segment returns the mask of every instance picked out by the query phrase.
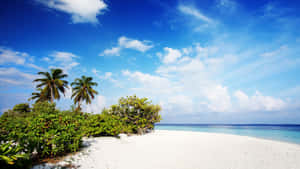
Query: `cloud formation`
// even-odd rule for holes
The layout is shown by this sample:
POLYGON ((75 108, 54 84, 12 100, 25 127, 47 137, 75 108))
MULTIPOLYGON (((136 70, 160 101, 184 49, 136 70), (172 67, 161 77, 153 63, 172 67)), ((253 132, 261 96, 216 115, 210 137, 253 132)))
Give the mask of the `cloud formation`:
POLYGON ((24 72, 19 70, 16 68, 0 68, 0 78, 1 86, 19 85, 26 86, 33 86, 33 85, 32 81, 39 76, 32 74, 28 73, 24 73, 24 72))
POLYGON ((102 0, 36 0, 36 1, 41 3, 48 7, 49 8, 53 9, 70 14, 72 19, 73 24, 74 23, 89 23, 96 24, 99 22, 97 18, 97 16, 103 14, 104 12, 107 8, 107 4, 102 0))
POLYGON ((112 76, 114 76, 112 72, 106 72, 102 75, 99 73, 101 72, 96 69, 92 69, 92 74, 93 72, 95 76, 101 80, 106 80, 110 82, 115 86, 117 87, 121 87, 123 86, 119 83, 121 82, 117 80, 112 76))
POLYGON ((43 68, 38 66, 33 63, 34 57, 30 56, 28 53, 24 52, 15 51, 11 49, 5 47, 1 47, 0 45, 0 64, 3 65, 9 65, 11 64, 16 65, 20 65, 36 69, 41 71, 44 70, 43 68))
POLYGON ((132 39, 124 36, 121 36, 118 40, 118 45, 117 47, 113 47, 110 49, 106 49, 101 53, 98 55, 103 56, 120 56, 120 53, 122 49, 130 49, 135 50, 141 52, 145 52, 154 47, 151 41, 145 41, 147 40, 141 41, 136 39, 132 39))
POLYGON ((102 112, 103 108, 105 108, 107 105, 106 97, 101 95, 97 95, 93 101, 92 99, 92 104, 87 104, 89 105, 83 104, 83 111, 86 112, 90 113, 94 113, 98 114, 102 112))
POLYGON ((181 5, 179 5, 178 8, 178 10, 184 14, 192 16, 198 19, 204 21, 202 22, 211 23, 213 22, 213 20, 201 13, 200 10, 197 9, 191 6, 181 5))
POLYGON ((161 56, 162 58, 162 62, 166 64, 173 63, 182 56, 181 52, 179 50, 166 47, 164 48, 165 54, 166 55, 161 56))
POLYGON ((74 54, 69 52, 55 51, 48 56, 50 57, 45 57, 42 59, 50 64, 50 68, 60 68, 67 72, 73 68, 79 65, 79 62, 75 61, 80 57, 74 54))
MULTIPOLYGON (((214 79, 223 71, 226 66, 233 64, 239 61, 234 55, 225 54, 217 55, 218 48, 212 47, 205 47, 195 44, 194 46, 180 49, 164 48, 165 55, 161 54, 160 57, 162 64, 156 70, 155 74, 144 73, 139 71, 122 70, 122 74, 129 79, 127 80, 135 83, 131 85, 128 85, 132 93, 136 93, 140 96, 146 96, 151 98, 162 105, 164 113, 169 115, 173 114, 184 114, 199 115, 203 113, 215 113, 228 114, 251 112, 265 112, 284 111, 288 108, 290 104, 287 100, 265 95, 257 91, 252 95, 247 95, 245 91, 238 89, 229 90, 229 87, 214 79), (168 56, 173 51, 179 55, 168 56)), ((276 57, 284 47, 282 47, 274 52, 267 52, 262 55, 276 57)))

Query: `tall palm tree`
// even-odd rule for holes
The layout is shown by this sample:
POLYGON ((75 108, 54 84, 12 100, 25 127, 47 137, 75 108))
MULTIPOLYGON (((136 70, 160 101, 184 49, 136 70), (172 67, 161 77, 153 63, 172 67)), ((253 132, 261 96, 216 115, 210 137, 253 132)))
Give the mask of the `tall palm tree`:
POLYGON ((81 78, 76 78, 74 82, 72 84, 71 82, 72 90, 72 94, 71 98, 74 98, 74 104, 78 104, 78 105, 77 109, 80 110, 81 108, 81 104, 84 100, 86 103, 87 104, 91 104, 91 97, 93 100, 95 96, 94 95, 99 93, 92 88, 93 86, 97 86, 97 83, 92 81, 94 79, 91 77, 82 76, 81 78))
POLYGON ((34 82, 39 82, 41 83, 37 85, 37 88, 39 88, 43 87, 42 92, 41 90, 42 95, 48 95, 50 99, 51 103, 53 103, 54 99, 60 99, 60 93, 63 93, 65 96, 65 88, 68 88, 68 83, 66 80, 62 80, 62 79, 67 77, 67 74, 63 74, 63 73, 62 69, 51 69, 51 72, 38 72, 38 74, 44 76, 43 78, 35 79, 34 82))
POLYGON ((42 88, 37 88, 37 92, 33 92, 32 95, 28 100, 28 101, 35 100, 35 103, 39 102, 44 101, 50 100, 50 94, 49 96, 48 92, 44 91, 44 93, 42 88))

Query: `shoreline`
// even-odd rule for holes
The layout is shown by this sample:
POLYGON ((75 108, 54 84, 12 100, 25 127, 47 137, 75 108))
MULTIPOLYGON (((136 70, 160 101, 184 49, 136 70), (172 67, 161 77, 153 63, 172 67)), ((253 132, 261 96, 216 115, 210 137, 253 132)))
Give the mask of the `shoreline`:
POLYGON ((271 141, 283 143, 290 144, 297 146, 300 146, 300 142, 299 144, 297 143, 286 141, 279 140, 273 139, 269 138, 271 139, 259 137, 254 136, 242 135, 228 133, 214 132, 210 132, 196 131, 180 130, 170 130, 158 129, 154 130, 157 131, 168 131, 172 132, 170 131, 181 132, 186 132, 207 133, 215 134, 226 135, 236 136, 245 137, 252 138, 264 141, 271 141))
MULTIPOLYGON (((88 138, 83 142, 90 145, 77 154, 66 157, 65 161, 57 163, 61 165, 70 163, 66 162, 72 160, 72 165, 76 166, 80 169, 86 168, 113 169, 151 169, 155 168, 162 169, 195 169, 199 168, 214 169, 251 169, 255 168, 264 169, 293 169, 300 168, 300 145, 246 136, 218 133, 211 133, 192 131, 181 131, 159 130, 155 130, 144 135, 121 136, 120 139, 112 137, 102 137, 88 138)), ((34 169, 38 169, 37 165, 34 169)))

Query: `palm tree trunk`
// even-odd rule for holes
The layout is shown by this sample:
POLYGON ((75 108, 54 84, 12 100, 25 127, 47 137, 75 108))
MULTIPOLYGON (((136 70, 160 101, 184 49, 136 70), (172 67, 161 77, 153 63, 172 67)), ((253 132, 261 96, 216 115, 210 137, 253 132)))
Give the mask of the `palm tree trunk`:
POLYGON ((81 108, 81 101, 79 101, 78 104, 77 110, 79 110, 80 112, 81 108))
POLYGON ((52 87, 50 87, 50 91, 51 103, 53 103, 53 91, 52 87))

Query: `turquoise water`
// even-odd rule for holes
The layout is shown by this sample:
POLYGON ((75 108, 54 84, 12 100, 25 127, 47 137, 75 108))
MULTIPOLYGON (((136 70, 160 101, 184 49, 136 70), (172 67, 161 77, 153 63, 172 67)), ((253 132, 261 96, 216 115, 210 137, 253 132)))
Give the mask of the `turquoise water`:
POLYGON ((157 124, 154 129, 163 130, 171 130, 192 131, 218 133, 232 134, 236 135, 249 136, 266 139, 281 141, 293 143, 298 144, 300 144, 300 125, 261 125, 256 124, 238 125, 226 125, 228 124, 223 125, 217 124, 219 125, 207 124, 157 124))

